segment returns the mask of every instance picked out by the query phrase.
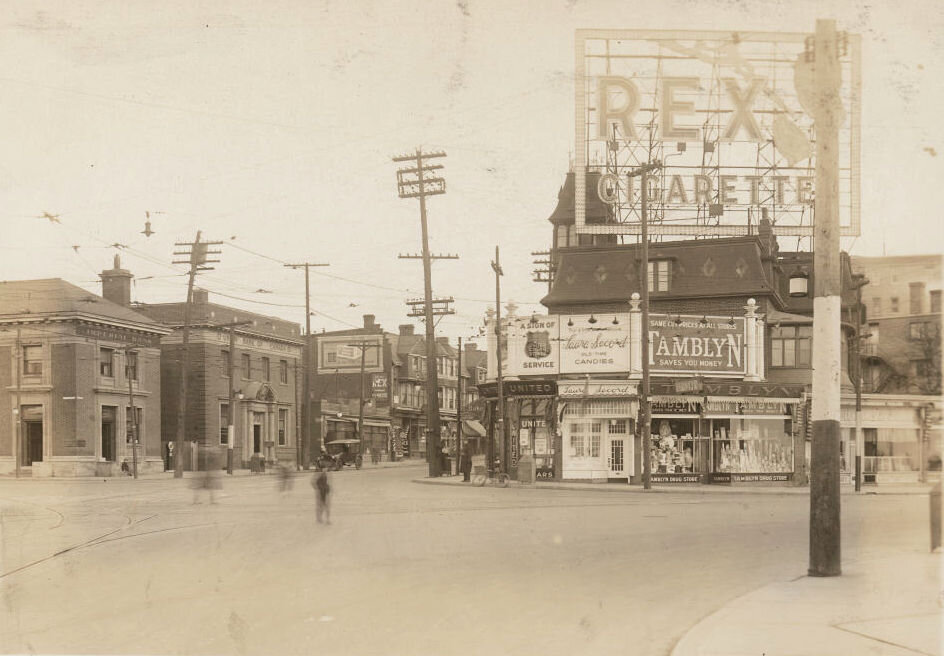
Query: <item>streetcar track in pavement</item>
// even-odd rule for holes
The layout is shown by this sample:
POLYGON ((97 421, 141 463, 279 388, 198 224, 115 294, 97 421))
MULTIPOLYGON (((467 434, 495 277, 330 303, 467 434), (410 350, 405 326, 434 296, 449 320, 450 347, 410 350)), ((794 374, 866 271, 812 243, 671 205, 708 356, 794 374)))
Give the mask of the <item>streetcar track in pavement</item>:
POLYGON ((60 526, 64 520, 64 515, 53 508, 29 501, 18 499, 12 499, 8 497, 0 497, 0 500, 4 501, 8 501, 14 504, 20 503, 33 506, 53 513, 59 516, 59 522, 54 526, 48 527, 47 530, 51 530, 60 526))
MULTIPOLYGON (((24 564, 9 571, 0 573, 0 579, 5 578, 9 576, 49 561, 63 555, 89 546, 93 546, 101 540, 121 531, 125 530, 131 526, 135 526, 156 516, 158 516, 154 514, 132 523, 128 523, 103 534, 65 548, 49 555, 24 564)), ((125 517, 131 522, 131 518, 126 515, 125 517)))

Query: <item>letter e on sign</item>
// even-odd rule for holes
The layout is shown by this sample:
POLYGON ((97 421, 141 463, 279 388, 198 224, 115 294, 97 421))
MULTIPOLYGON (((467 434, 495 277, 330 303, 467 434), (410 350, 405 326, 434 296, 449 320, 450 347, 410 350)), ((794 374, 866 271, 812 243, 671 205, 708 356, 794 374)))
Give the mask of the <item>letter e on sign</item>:
POLYGON ((676 126, 675 122, 677 115, 693 116, 695 112, 695 103, 691 101, 682 101, 676 100, 675 93, 676 89, 687 89, 697 92, 699 88, 698 78, 692 77, 665 77, 662 86, 661 110, 663 115, 662 138, 667 140, 694 141, 699 141, 699 130, 695 128, 684 128, 676 126))

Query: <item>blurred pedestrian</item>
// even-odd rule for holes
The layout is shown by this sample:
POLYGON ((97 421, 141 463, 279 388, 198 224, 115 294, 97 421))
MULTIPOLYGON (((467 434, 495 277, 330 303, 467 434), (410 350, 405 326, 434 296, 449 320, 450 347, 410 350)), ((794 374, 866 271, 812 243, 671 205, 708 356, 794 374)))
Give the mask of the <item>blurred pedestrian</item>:
POLYGON ((314 474, 312 480, 312 486, 315 490, 316 498, 316 520, 320 523, 325 523, 330 524, 330 486, 327 471, 323 470, 314 474))
MULTIPOLYGON (((214 452, 207 450, 204 462, 204 470, 195 472, 192 484, 194 492, 193 504, 200 503, 201 490, 206 490, 211 504, 215 504, 215 490, 222 488, 222 482, 220 476, 220 468, 214 452)), ((196 463, 198 468, 200 463, 196 463)))
POLYGON ((290 468, 284 463, 278 463, 279 485, 279 491, 284 493, 292 489, 292 480, 290 468))

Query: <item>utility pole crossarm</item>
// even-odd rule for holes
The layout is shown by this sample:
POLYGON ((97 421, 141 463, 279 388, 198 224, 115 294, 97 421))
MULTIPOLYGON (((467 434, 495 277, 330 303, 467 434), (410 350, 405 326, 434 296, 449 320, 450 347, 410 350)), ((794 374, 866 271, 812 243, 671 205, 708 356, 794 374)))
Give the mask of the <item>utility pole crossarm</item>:
POLYGON ((182 363, 178 388, 177 427, 175 445, 174 478, 183 478, 183 446, 187 433, 188 414, 187 410, 188 392, 188 383, 190 364, 189 336, 194 282, 199 271, 213 270, 205 265, 209 262, 219 262, 218 258, 209 260, 208 256, 221 254, 219 250, 210 250, 208 246, 221 245, 222 241, 201 241, 201 231, 197 230, 194 242, 179 242, 175 245, 186 247, 187 250, 175 253, 189 257, 186 261, 174 261, 174 263, 189 265, 187 294, 184 312, 184 322, 182 334, 182 363))
MULTIPOLYGON (((436 256, 430 254, 426 205, 426 197, 446 193, 445 179, 432 173, 443 168, 441 164, 428 164, 429 159, 446 157, 445 152, 440 151, 425 153, 418 147, 413 155, 394 156, 393 162, 411 162, 413 166, 401 168, 396 172, 399 198, 418 198, 420 207, 422 255, 424 274, 424 310, 427 371, 426 389, 427 399, 427 428, 429 432, 427 443, 427 453, 430 477, 439 477, 441 473, 440 444, 440 424, 438 394, 438 380, 436 362, 436 352, 434 316, 431 275, 431 263, 436 256)), ((455 259, 449 256, 439 256, 440 259, 455 259)))
MULTIPOLYGON (((430 254, 428 259, 435 260, 440 260, 447 259, 456 260, 460 258, 457 254, 430 254)), ((398 259, 424 259, 423 254, 398 254, 398 259)))

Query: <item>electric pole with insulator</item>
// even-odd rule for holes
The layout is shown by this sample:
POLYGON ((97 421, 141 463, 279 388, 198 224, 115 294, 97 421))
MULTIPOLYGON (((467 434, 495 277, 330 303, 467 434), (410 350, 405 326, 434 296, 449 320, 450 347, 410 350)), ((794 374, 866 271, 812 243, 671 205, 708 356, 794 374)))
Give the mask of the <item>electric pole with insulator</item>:
MULTIPOLYGON (((497 402, 496 409, 500 459, 499 472, 503 473, 507 471, 507 436, 504 405, 502 362, 502 336, 500 278, 503 274, 499 256, 499 246, 495 247, 495 260, 490 263, 495 276, 496 310, 495 326, 496 340, 496 362, 497 402)), ((490 478, 494 476, 494 437, 488 440, 487 459, 487 471, 490 478)))
POLYGON ((359 349, 361 354, 360 371, 359 417, 358 418, 357 431, 360 453, 362 459, 365 453, 364 427, 364 407, 367 402, 365 398, 366 356, 367 351, 374 348, 378 349, 378 361, 382 366, 383 360, 383 356, 382 352, 383 344, 378 342, 364 339, 356 342, 347 343, 347 346, 359 349))
POLYGON ((441 475, 441 459, 440 424, 438 394, 438 380, 436 362, 435 326, 433 320, 433 304, 431 274, 432 257, 429 250, 428 228, 426 209, 426 196, 445 194, 445 179, 432 173, 444 167, 440 164, 429 164, 428 160, 445 157, 445 152, 424 153, 418 146, 413 155, 393 157, 393 162, 411 162, 415 166, 399 169, 397 173, 398 193, 400 198, 419 198, 422 240, 422 256, 424 272, 424 313, 426 334, 427 372, 426 386, 427 402, 427 428, 429 432, 427 443, 428 473, 430 477, 437 478, 441 475))
MULTIPOLYGON (((296 446, 296 468, 308 470, 310 465, 311 437, 311 375, 312 363, 310 318, 311 314, 310 307, 310 286, 309 271, 310 267, 319 267, 328 266, 328 264, 303 262, 296 264, 287 264, 283 266, 294 269, 304 268, 305 274, 305 323, 306 329, 303 353, 304 365, 303 394, 304 398, 303 439, 296 446)), ((319 457, 322 448, 319 447, 319 457)))
POLYGON ((187 296, 185 306, 182 342, 182 358, 180 383, 178 387, 178 409, 174 471, 174 478, 183 478, 183 448, 186 432, 187 414, 186 410, 188 379, 190 362, 189 345, 189 331, 195 278, 198 272, 215 269, 204 265, 211 263, 219 263, 219 259, 208 259, 210 255, 219 255, 221 251, 208 249, 212 245, 221 245, 222 241, 201 241, 201 232, 198 231, 194 242, 178 242, 174 245, 185 247, 183 251, 175 251, 174 255, 186 256, 185 260, 173 260, 174 264, 189 264, 187 296))
POLYGON ((628 177, 641 176, 640 239, 639 278, 641 287, 642 353, 642 389, 640 397, 639 418, 639 426, 642 445, 643 485, 646 490, 651 489, 651 468, 650 435, 651 421, 650 398, 649 313, 648 232, 648 201, 649 189, 648 176, 650 172, 660 169, 663 165, 658 159, 628 173, 628 177))

